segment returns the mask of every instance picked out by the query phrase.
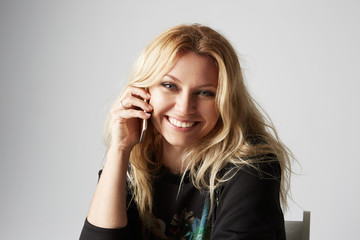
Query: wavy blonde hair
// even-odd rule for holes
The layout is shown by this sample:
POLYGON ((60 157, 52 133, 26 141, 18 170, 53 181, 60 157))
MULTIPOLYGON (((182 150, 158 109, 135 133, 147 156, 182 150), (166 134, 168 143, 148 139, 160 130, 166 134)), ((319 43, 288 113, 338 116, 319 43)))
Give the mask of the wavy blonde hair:
MULTIPOLYGON (((191 25, 181 25, 171 28, 158 36, 145 48, 136 62, 128 85, 137 87, 148 88, 158 83, 170 70, 181 52, 190 51, 202 56, 208 56, 214 60, 218 68, 218 86, 216 94, 216 106, 220 117, 217 125, 202 141, 190 147, 184 155, 183 162, 188 158, 186 169, 189 170, 190 178, 196 187, 210 193, 211 207, 214 202, 214 192, 217 187, 231 178, 231 174, 221 176, 217 173, 230 163, 237 168, 245 165, 255 167, 254 163, 268 154, 272 154, 277 157, 272 161, 279 161, 281 170, 281 177, 280 196, 283 207, 286 207, 290 176, 290 160, 292 156, 289 150, 280 140, 270 120, 250 95, 244 83, 243 77, 237 54, 227 39, 211 28, 197 24, 191 25), (254 145, 253 139, 262 139, 254 145)), ((153 203, 152 194, 152 184, 161 166, 157 154, 161 153, 161 136, 149 121, 147 134, 143 142, 136 145, 131 152, 128 177, 141 218, 146 227, 149 223, 149 216, 152 212, 153 203)), ((110 122, 108 117, 106 132, 106 142, 109 149, 111 143, 110 122)))

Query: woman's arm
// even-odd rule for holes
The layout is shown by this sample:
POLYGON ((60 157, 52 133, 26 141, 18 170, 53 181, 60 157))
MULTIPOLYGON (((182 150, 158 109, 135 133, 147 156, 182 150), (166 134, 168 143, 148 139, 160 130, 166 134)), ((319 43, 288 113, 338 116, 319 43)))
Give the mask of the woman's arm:
POLYGON ((127 226, 126 197, 126 172, 128 168, 128 164, 130 153, 127 151, 116 148, 110 148, 108 152, 108 156, 92 201, 87 219, 93 225, 104 228, 121 228, 127 226))
MULTIPOLYGON (((105 240, 134 239, 142 239, 142 232, 141 223, 136 205, 134 202, 129 203, 129 190, 126 190, 126 196, 124 201, 123 186, 121 186, 122 180, 115 182, 115 186, 111 187, 111 176, 114 172, 104 170, 106 169, 110 169, 117 166, 110 166, 113 164, 106 164, 104 168, 99 173, 99 184, 97 188, 90 208, 89 215, 85 222, 80 236, 80 240, 96 240, 100 239, 105 240), (128 224, 124 227, 109 226, 119 220, 124 220, 128 224), (119 185, 119 194, 114 193, 112 189, 119 185), (111 218, 115 218, 113 223, 107 225, 105 224, 109 223, 111 218), (106 219, 102 222, 97 222, 102 218, 106 219), (110 212, 110 216, 106 216, 106 212, 110 212), (110 191, 110 194, 106 195, 106 191, 110 191), (125 207, 123 201, 127 202, 125 207), (95 221, 88 219, 92 217, 95 221), (119 210, 118 212, 113 210, 115 209, 119 210), (107 195, 107 198, 103 197, 107 195), (108 200, 111 203, 107 203, 108 200), (126 207, 126 211, 123 209, 126 207), (104 186, 100 185, 104 184, 104 186)), ((112 150, 110 149, 107 163, 110 163, 111 154, 112 150)), ((119 174, 114 174, 115 178, 122 175, 120 169, 119 174)), ((121 222, 118 226, 122 226, 121 222)), ((116 156, 118 154, 114 151, 116 156)), ((122 168, 120 164, 119 169, 122 168)))
POLYGON ((132 208, 130 215, 127 209, 127 182, 126 178, 131 150, 139 141, 141 119, 148 119, 153 108, 143 99, 150 100, 150 95, 145 89, 132 87, 127 87, 124 92, 111 109, 110 120, 110 128, 111 142, 107 154, 107 159, 97 186, 82 233, 81 239, 100 239, 93 236, 102 236, 107 234, 111 238, 101 237, 101 239, 115 239, 114 236, 128 229, 137 229, 137 226, 128 226, 129 222, 138 222, 132 208))

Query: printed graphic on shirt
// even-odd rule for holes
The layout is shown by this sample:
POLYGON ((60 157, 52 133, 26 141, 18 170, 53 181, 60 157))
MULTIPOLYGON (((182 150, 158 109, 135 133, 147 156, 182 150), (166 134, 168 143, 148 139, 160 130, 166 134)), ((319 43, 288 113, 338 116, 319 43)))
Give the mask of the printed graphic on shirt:
POLYGON ((209 239, 211 231, 211 223, 207 219, 209 212, 209 202, 208 198, 206 198, 202 214, 201 219, 195 217, 192 211, 188 211, 186 208, 182 210, 180 214, 175 214, 170 222, 170 226, 167 230, 169 237, 165 233, 166 224, 163 220, 159 219, 154 216, 153 223, 151 231, 158 239, 167 240, 204 240, 209 239))

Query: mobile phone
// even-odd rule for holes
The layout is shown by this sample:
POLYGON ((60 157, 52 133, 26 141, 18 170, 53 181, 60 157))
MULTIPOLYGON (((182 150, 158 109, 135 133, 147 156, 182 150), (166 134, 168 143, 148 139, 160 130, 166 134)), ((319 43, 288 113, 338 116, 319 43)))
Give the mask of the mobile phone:
MULTIPOLYGON (((147 128, 147 119, 142 119, 142 125, 140 137, 140 142, 142 142, 145 136, 147 128)), ((148 103, 148 101, 144 99, 144 101, 148 103)))

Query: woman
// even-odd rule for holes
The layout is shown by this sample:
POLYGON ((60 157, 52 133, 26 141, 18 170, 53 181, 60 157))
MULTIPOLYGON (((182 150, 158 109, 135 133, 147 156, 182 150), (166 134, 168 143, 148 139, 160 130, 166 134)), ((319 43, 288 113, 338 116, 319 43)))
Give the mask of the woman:
POLYGON ((283 215, 279 199, 286 205, 290 153, 277 137, 276 133, 271 124, 264 118, 246 89, 237 55, 231 45, 222 35, 210 28, 196 24, 177 26, 166 31, 157 37, 143 52, 135 65, 132 76, 126 88, 113 105, 107 121, 107 157, 80 239, 87 239, 285 239, 283 215), (143 141, 139 142, 142 120, 148 121, 148 127, 143 141))

